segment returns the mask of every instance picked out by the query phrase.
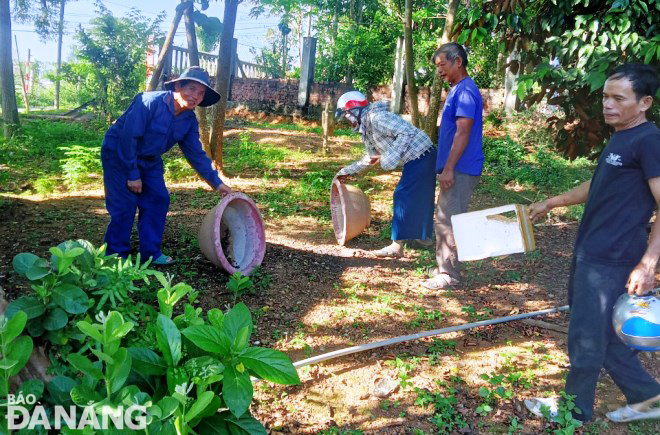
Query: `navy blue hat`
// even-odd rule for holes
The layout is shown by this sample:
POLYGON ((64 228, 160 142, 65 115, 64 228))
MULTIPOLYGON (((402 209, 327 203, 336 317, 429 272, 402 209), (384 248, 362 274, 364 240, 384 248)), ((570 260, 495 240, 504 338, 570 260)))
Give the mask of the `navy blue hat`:
POLYGON ((203 99, 199 106, 202 107, 207 107, 219 102, 220 96, 209 84, 209 75, 203 68, 196 66, 194 66, 187 69, 177 78, 164 83, 164 88, 173 91, 175 90, 175 83, 179 81, 186 80, 194 81, 202 84, 207 88, 203 99))

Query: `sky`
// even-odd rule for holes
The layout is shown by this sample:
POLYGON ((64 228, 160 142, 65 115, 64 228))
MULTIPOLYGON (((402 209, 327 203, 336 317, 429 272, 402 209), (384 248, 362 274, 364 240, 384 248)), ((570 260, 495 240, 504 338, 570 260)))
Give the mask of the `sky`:
MULTIPOLYGON (((238 57, 243 61, 252 61, 253 57, 249 50, 253 47, 258 49, 263 47, 265 43, 265 35, 268 28, 277 28, 279 17, 261 17, 257 19, 248 16, 252 4, 244 1, 239 5, 234 38, 238 38, 238 57)), ((25 62, 29 48, 32 61, 37 60, 41 62, 57 62, 57 41, 41 42, 34 30, 34 26, 12 22, 12 44, 16 35, 21 60, 25 62)), ((167 32, 174 16, 176 6, 181 0, 102 0, 103 4, 117 17, 125 16, 132 7, 140 10, 143 16, 155 18, 161 11, 165 11, 167 15, 161 25, 162 31, 167 32)), ((73 36, 76 28, 80 25, 84 28, 89 26, 89 21, 96 16, 95 2, 91 0, 77 0, 66 4, 65 11, 65 31, 62 55, 64 62, 72 56, 72 47, 75 42, 73 36)), ((224 1, 215 1, 211 0, 208 10, 203 11, 206 15, 218 17, 222 22, 224 11, 224 1)), ((187 47, 184 24, 182 20, 177 31, 174 44, 178 46, 187 47)), ((13 55, 16 59, 16 47, 13 47, 13 55)))

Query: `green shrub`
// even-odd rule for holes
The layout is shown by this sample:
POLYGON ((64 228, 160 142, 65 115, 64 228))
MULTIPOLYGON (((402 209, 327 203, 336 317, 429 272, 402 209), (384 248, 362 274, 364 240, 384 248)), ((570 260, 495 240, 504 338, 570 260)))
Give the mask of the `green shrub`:
POLYGON ((95 249, 88 241, 65 242, 51 249, 50 261, 29 253, 18 254, 13 261, 15 271, 30 282, 33 293, 12 301, 6 309, 6 318, 0 316, 0 356, 8 358, 0 369, 0 401, 9 393, 9 378, 17 373, 32 353, 32 338, 25 336, 18 337, 24 327, 35 340, 48 341, 53 371, 58 375, 49 381, 41 403, 49 410, 53 405, 91 407, 100 416, 105 408, 143 406, 147 433, 202 433, 267 434, 261 423, 251 416, 249 410, 253 395, 252 377, 286 385, 300 384, 297 372, 286 355, 274 349, 249 346, 253 326, 250 310, 242 302, 225 313, 216 308, 204 313, 193 305, 198 293, 185 283, 172 284, 172 278, 138 263, 104 255, 105 246, 95 249), (133 292, 146 291, 133 285, 140 279, 150 284, 149 277, 154 277, 161 288, 157 291, 158 311, 151 307, 148 313, 135 317, 136 302, 133 292), (188 299, 180 315, 173 317, 174 306, 187 295, 188 299))
POLYGON ((73 188, 86 184, 90 181, 90 174, 102 174, 102 168, 100 154, 100 146, 97 144, 92 147, 77 145, 71 145, 58 148, 63 150, 66 157, 60 160, 60 162, 64 176, 64 182, 68 187, 73 188))
POLYGON ((0 162, 12 176, 6 180, 1 180, 2 184, 11 182, 16 185, 28 182, 36 184, 39 179, 49 180, 39 182, 40 186, 35 186, 37 190, 48 193, 56 190, 54 184, 63 172, 66 185, 72 187, 89 181, 88 173, 100 173, 100 163, 98 155, 103 136, 104 125, 88 125, 48 120, 27 120, 10 139, 0 138, 0 162))

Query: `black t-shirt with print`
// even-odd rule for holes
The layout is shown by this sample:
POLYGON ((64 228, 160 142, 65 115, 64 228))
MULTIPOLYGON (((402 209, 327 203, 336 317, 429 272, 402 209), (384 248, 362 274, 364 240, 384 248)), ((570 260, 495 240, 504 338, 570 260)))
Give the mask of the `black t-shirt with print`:
POLYGON ((600 157, 597 167, 592 179, 584 213, 580 225, 575 245, 575 254, 579 257, 607 264, 628 265, 636 265, 644 254, 648 241, 646 227, 656 206, 655 200, 648 184, 648 179, 660 176, 660 131, 652 122, 646 122, 638 126, 614 133, 600 157))

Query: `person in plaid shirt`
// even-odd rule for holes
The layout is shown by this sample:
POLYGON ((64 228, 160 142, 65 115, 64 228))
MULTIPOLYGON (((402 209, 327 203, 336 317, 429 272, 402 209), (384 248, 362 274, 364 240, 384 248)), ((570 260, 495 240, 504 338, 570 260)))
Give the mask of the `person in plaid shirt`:
POLYGON ((363 158, 341 169, 336 175, 342 183, 349 176, 357 174, 380 162, 381 167, 385 170, 393 170, 402 165, 402 174, 393 195, 392 242, 389 246, 371 253, 379 257, 403 257, 403 241, 408 240, 430 241, 432 237, 435 187, 435 167, 436 149, 429 137, 422 131, 389 111, 389 102, 385 101, 370 104, 362 93, 354 91, 343 94, 338 101, 336 117, 344 116, 361 135, 366 151, 363 158))

